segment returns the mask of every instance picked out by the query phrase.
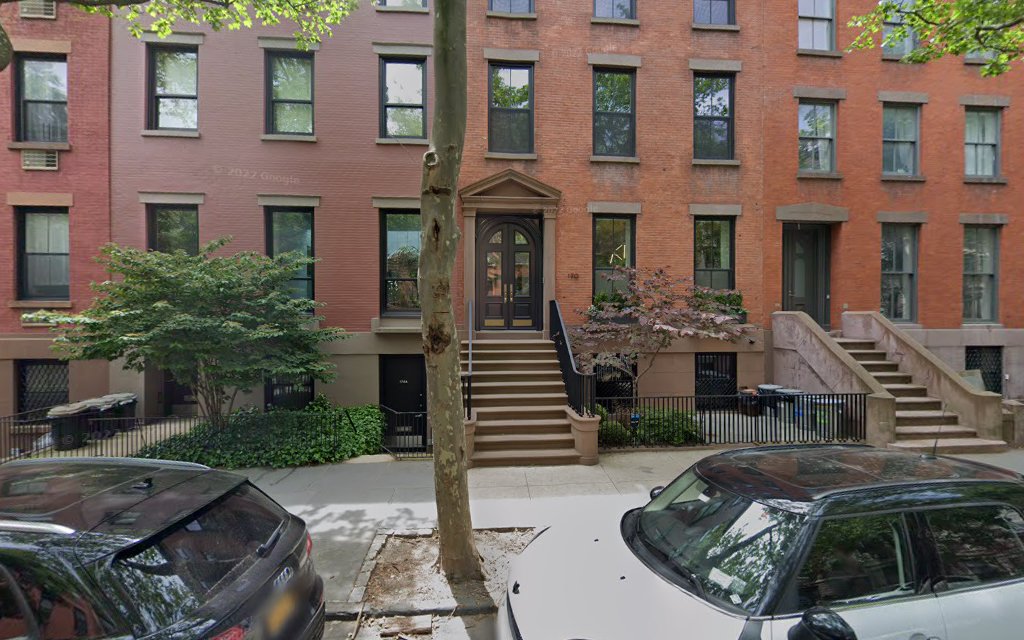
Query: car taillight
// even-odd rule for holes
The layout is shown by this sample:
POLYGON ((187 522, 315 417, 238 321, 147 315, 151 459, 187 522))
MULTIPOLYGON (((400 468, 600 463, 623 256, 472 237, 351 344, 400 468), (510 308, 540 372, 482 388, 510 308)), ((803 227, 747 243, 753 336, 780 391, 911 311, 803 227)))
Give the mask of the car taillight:
POLYGON ((307 530, 305 550, 307 559, 311 556, 313 546, 313 542, 310 534, 307 530))
POLYGON ((212 640, 243 640, 245 635, 245 630, 240 626, 235 626, 213 638, 212 640))

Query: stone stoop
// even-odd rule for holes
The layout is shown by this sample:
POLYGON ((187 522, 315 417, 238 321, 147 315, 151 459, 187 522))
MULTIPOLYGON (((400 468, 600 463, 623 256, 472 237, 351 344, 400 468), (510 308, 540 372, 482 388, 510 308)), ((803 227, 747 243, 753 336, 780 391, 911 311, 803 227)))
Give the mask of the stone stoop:
POLYGON ((889 447, 909 451, 946 454, 967 453, 990 453, 1008 450, 1009 446, 1004 441, 979 438, 974 428, 961 424, 959 415, 945 409, 943 400, 929 396, 926 387, 914 383, 912 374, 900 371, 897 363, 888 359, 886 352, 877 349, 876 344, 869 340, 835 337, 836 342, 866 369, 896 399, 895 426, 896 440, 889 447))
MULTIPOLYGON (((473 341, 473 407, 477 418, 472 466, 520 466, 580 464, 580 456, 576 451, 572 428, 566 413, 568 400, 554 343, 531 332, 492 332, 473 341)), ((462 341, 462 371, 468 370, 468 342, 462 341)))

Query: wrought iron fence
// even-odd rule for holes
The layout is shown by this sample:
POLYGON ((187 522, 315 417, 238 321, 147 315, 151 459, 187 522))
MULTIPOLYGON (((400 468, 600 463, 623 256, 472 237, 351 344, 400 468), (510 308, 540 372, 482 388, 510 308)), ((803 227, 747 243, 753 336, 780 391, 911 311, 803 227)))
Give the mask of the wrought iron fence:
POLYGON ((599 445, 605 448, 672 447, 707 445, 844 442, 863 441, 866 437, 866 394, 803 394, 790 396, 744 395, 711 396, 607 397, 597 399, 597 413, 602 418, 599 430, 599 445))
POLYGON ((426 412, 400 412, 381 405, 381 410, 384 415, 385 426, 383 447, 389 453, 399 458, 428 458, 432 456, 432 435, 430 430, 426 412))
POLYGON ((556 300, 550 300, 549 305, 551 340, 555 343, 557 355, 566 389, 569 405, 580 415, 593 415, 595 410, 597 376, 593 374, 582 374, 577 367, 559 304, 556 300))

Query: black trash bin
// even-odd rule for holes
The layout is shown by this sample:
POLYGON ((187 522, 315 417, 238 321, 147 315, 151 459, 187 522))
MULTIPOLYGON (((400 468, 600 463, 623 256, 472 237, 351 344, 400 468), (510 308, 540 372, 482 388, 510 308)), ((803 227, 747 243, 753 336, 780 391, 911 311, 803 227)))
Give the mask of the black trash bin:
POLYGON ((47 417, 51 424, 51 434, 54 448, 59 451, 66 451, 84 447, 88 439, 89 422, 96 414, 95 408, 84 402, 79 402, 52 408, 48 411, 47 417))
POLYGON ((778 418, 778 399, 777 394, 778 390, 784 387, 780 385, 770 384, 762 384, 757 386, 757 392, 763 415, 778 418), (769 415, 769 409, 771 412, 769 415))

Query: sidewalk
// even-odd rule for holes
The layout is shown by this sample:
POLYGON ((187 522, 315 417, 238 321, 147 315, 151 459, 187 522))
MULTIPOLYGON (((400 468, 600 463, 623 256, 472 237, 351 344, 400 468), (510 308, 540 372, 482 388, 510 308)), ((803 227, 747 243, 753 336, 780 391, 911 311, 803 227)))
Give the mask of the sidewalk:
MULTIPOLYGON (((374 536, 379 529, 405 529, 433 527, 437 523, 431 461, 396 461, 380 455, 339 464, 283 470, 251 470, 246 473, 251 480, 292 512, 306 520, 314 539, 314 557, 325 584, 329 613, 346 600, 374 536)), ((713 449, 686 449, 671 451, 602 454, 599 466, 576 466, 496 468, 470 469, 469 480, 473 523, 476 528, 516 527, 570 524, 585 514, 606 512, 616 518, 627 509, 646 503, 650 488, 667 483, 698 460, 717 451, 713 449)), ((1024 449, 1004 453, 969 455, 963 457, 1024 472, 1024 449)))

